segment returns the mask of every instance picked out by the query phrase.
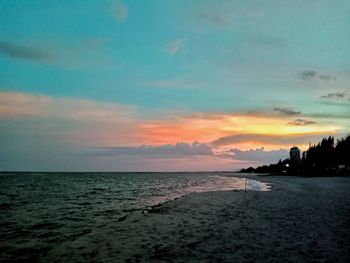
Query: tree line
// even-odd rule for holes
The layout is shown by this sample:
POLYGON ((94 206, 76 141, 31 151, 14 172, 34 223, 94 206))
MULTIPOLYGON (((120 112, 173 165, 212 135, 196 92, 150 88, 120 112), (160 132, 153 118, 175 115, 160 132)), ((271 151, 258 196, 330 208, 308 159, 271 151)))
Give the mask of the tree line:
POLYGON ((252 173, 252 172, 259 173, 284 174, 311 176, 321 176, 344 175, 350 175, 350 134, 347 137, 341 138, 335 141, 334 137, 330 136, 327 138, 323 138, 322 141, 317 144, 310 146, 308 150, 303 153, 301 160, 295 161, 289 159, 281 160, 274 164, 260 166, 256 168, 250 167, 242 170, 239 172, 252 173))

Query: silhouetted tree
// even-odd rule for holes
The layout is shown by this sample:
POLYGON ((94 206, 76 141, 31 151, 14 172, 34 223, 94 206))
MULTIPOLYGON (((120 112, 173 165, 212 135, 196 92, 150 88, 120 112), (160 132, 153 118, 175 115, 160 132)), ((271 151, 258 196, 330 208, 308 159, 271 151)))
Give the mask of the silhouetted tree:
POLYGON ((345 138, 338 139, 335 145, 334 136, 330 136, 327 138, 323 138, 321 142, 316 145, 310 146, 308 150, 303 153, 302 158, 300 162, 292 162, 288 159, 284 160, 279 160, 277 164, 264 165, 256 168, 249 168, 249 172, 266 173, 281 173, 286 172, 289 174, 298 174, 310 176, 317 176, 350 173, 350 135, 345 138))
POLYGON ((338 159, 339 164, 350 166, 350 136, 345 137, 347 138, 342 138, 338 140, 337 139, 337 144, 335 150, 335 157, 337 161, 338 159))

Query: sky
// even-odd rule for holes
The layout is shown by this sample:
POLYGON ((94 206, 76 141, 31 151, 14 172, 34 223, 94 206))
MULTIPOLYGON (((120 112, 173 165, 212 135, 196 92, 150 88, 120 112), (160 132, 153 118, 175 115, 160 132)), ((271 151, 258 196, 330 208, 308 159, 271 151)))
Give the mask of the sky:
POLYGON ((165 0, 129 1, 125 0, 55 1, 0 0, 0 170, 45 171, 207 171, 232 170, 275 162, 288 156, 289 149, 295 145, 304 150, 324 137, 331 135, 338 138, 350 134, 350 0, 295 0, 291 1, 269 0, 197 0, 175 1, 165 0))

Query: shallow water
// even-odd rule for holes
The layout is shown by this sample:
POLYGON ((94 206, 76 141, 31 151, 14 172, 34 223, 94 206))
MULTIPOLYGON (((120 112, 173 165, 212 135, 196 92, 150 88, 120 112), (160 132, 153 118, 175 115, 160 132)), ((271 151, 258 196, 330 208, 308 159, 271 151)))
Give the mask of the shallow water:
POLYGON ((218 191, 227 190, 243 190, 246 183, 247 189, 265 191, 270 189, 267 185, 254 180, 247 179, 247 185, 244 178, 238 178, 220 173, 0 173, 0 250, 15 253, 22 253, 18 249, 28 248, 33 249, 39 244, 44 244, 49 247, 59 243, 90 232, 99 227, 107 225, 111 222, 115 222, 124 215, 136 210, 144 210, 151 206, 194 192, 218 191))

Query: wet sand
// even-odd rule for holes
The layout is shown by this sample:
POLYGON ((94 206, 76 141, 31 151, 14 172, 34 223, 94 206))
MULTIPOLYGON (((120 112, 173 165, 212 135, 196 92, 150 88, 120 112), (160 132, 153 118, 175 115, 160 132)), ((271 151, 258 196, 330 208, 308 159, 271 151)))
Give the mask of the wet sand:
POLYGON ((271 176, 257 177, 252 178, 272 184, 272 192, 241 191, 212 192, 193 194, 156 206, 146 213, 135 212, 125 218, 116 218, 114 223, 102 226, 97 230, 80 236, 42 253, 34 261, 51 262, 84 262, 89 261, 112 262, 350 262, 350 178, 308 178, 271 176))

